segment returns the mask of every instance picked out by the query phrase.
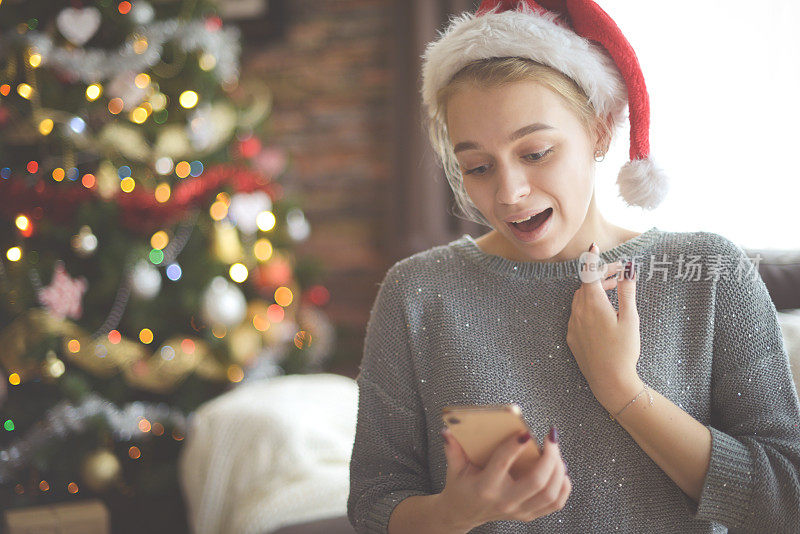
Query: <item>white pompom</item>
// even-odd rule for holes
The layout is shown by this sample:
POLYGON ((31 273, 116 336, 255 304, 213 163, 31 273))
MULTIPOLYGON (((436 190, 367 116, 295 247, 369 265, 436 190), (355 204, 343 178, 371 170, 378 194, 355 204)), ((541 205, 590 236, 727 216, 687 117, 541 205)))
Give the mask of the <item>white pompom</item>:
POLYGON ((628 162, 623 165, 618 175, 617 182, 621 196, 626 203, 631 206, 637 206, 651 210, 657 207, 665 198, 669 190, 669 178, 665 172, 656 166, 651 157, 645 159, 636 159, 628 162))

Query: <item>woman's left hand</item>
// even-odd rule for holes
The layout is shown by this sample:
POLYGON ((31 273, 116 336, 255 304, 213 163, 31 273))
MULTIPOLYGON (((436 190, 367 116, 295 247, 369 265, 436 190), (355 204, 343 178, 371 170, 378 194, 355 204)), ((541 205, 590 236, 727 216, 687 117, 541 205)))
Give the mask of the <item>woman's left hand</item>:
MULTIPOLYGON (((624 268, 620 261, 608 265, 606 273, 598 273, 595 265, 595 276, 588 277, 591 268, 587 262, 581 278, 583 282, 574 295, 568 327, 566 341, 574 356, 581 371, 599 402, 608 408, 607 403, 615 404, 614 391, 622 385, 638 379, 637 363, 640 355, 640 342, 639 317, 636 305, 636 279, 617 278, 617 273, 624 268), (617 286, 619 311, 615 310, 605 292, 617 286)), ((598 247, 594 244, 590 251, 599 256, 598 247)))

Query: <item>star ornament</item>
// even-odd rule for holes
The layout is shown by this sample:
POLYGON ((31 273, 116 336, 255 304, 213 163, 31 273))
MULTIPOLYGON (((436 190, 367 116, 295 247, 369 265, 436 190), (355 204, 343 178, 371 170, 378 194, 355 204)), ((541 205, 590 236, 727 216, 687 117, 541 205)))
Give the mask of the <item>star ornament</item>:
POLYGON ((39 302, 45 306, 51 314, 61 319, 68 317, 78 320, 82 314, 82 296, 88 288, 88 281, 83 277, 76 279, 71 278, 65 269, 63 261, 59 260, 54 267, 54 273, 50 285, 41 289, 38 295, 39 302))

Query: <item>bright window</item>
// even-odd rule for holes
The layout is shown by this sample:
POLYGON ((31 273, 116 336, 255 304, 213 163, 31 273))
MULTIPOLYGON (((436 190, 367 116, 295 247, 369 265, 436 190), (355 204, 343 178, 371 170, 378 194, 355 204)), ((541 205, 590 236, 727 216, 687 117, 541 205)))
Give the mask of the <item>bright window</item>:
POLYGON ((800 89, 800 32, 796 31, 800 15, 800 3, 793 0, 769 0, 755 4, 738 0, 659 2, 643 2, 639 0, 598 0, 598 4, 614 19, 637 53, 650 97, 651 114, 650 137, 651 156, 671 176, 671 189, 667 198, 654 212, 626 206, 618 196, 616 177, 620 167, 629 157, 629 123, 622 124, 605 160, 597 165, 597 201, 603 215, 612 222, 640 231, 653 226, 672 231, 706 230, 720 234, 747 248, 800 248, 800 105, 797 100, 800 89))

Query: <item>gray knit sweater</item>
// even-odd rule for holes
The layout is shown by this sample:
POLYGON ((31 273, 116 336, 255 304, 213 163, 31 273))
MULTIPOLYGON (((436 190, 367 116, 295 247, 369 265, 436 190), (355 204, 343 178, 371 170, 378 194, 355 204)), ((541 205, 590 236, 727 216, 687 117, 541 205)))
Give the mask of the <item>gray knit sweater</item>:
MULTIPOLYGON (((468 234, 394 263, 381 284, 367 324, 363 357, 357 379, 359 390, 357 427, 350 466, 349 520, 359 533, 385 533, 393 507, 408 496, 440 493, 445 486, 446 460, 443 449, 441 407, 452 404, 517 402, 541 446, 551 424, 559 428, 561 453, 569 467, 573 490, 563 509, 529 522, 511 520, 488 522, 470 531, 476 533, 578 533, 601 532, 646 533, 706 533, 715 532, 800 533, 800 408, 774 306, 752 258, 729 239, 710 232, 671 232, 653 228, 601 254, 602 260, 633 259, 638 265, 636 298, 641 328, 641 353, 637 368, 641 379, 710 429, 712 440, 710 465, 697 506, 660 468, 594 397, 565 340, 573 295, 580 285, 578 259, 558 262, 517 262, 483 252, 468 234)), ((617 310, 617 290, 606 292, 617 310)))

